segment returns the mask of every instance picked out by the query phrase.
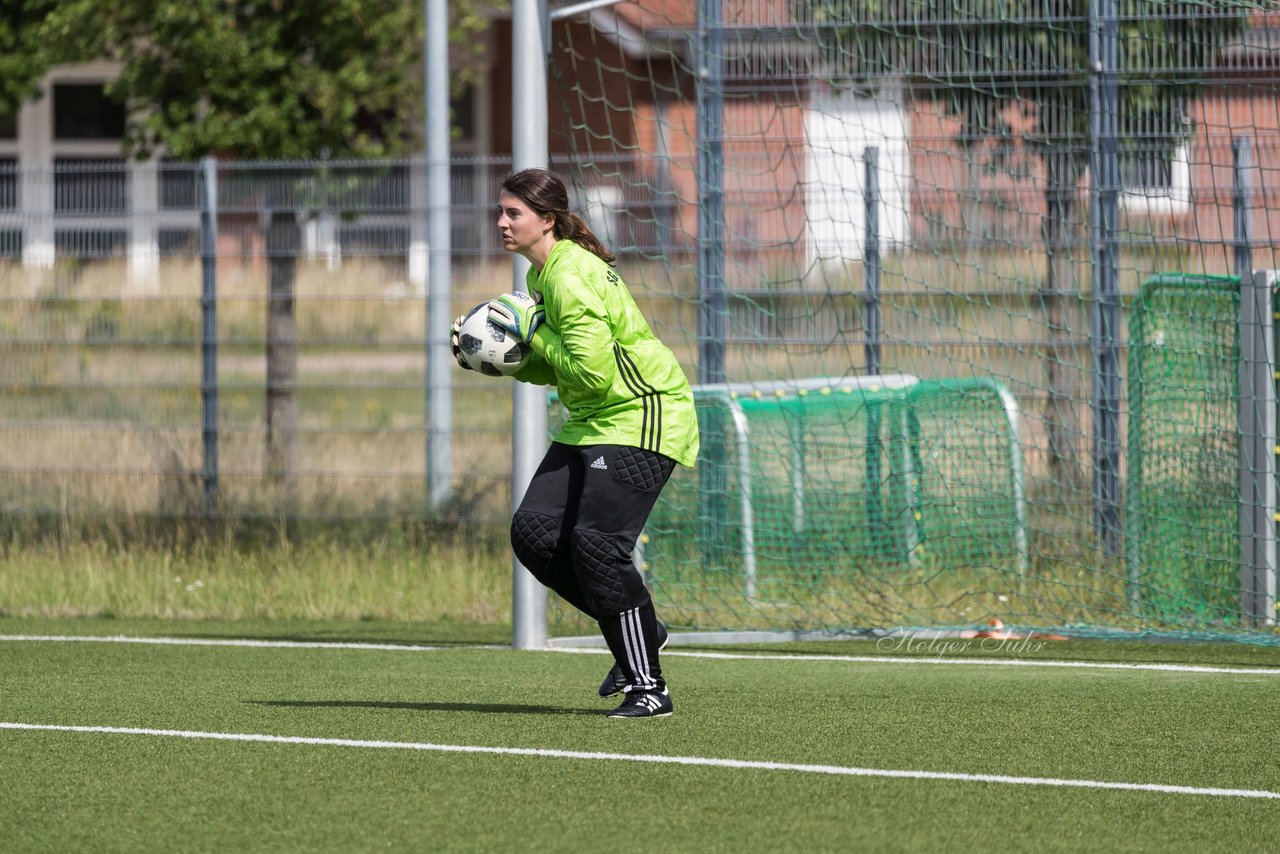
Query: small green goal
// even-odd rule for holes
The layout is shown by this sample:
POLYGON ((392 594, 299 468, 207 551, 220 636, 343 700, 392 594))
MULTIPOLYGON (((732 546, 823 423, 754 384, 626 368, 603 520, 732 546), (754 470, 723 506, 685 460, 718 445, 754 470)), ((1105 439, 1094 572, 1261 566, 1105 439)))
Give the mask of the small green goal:
POLYGON ((1001 383, 987 378, 923 380, 907 374, 881 377, 822 378, 784 383, 722 385, 695 389, 703 434, 703 451, 696 470, 680 470, 668 486, 647 527, 641 556, 650 582, 666 609, 680 611, 682 623, 713 628, 844 629, 905 619, 900 603, 877 611, 876 598, 897 579, 913 584, 912 572, 931 574, 977 569, 1019 579, 1027 574, 1028 552, 1024 479, 1017 403, 1001 383))

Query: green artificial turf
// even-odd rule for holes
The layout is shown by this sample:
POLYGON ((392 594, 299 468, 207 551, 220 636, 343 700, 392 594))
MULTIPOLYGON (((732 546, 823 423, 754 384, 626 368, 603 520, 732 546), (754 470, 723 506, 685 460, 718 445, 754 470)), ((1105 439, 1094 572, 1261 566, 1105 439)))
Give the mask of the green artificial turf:
MULTIPOLYGON (((133 728, 518 748, 1280 791, 1280 771, 1270 755, 1280 657, 1215 646, 1071 642, 1054 648, 1066 658, 1243 665, 1272 673, 1203 673, 1122 669, 1018 667, 873 661, 703 658, 672 654, 663 659, 677 709, 671 719, 612 721, 594 690, 609 663, 605 656, 480 647, 504 640, 494 627, 439 624, 3 620, 0 634, 111 635, 387 642, 440 645, 438 650, 169 646, 92 642, 0 641, 0 722, 133 728)), ((665 851, 1033 850, 1038 851, 1238 851, 1270 848, 1280 830, 1280 800, 984 782, 824 775, 799 771, 308 744, 251 743, 127 734, 0 730, 0 765, 9 781, 0 804, 0 841, 5 851, 334 851, 373 850, 595 851, 634 845, 665 851)), ((874 643, 734 648, 734 653, 876 655, 874 643)))

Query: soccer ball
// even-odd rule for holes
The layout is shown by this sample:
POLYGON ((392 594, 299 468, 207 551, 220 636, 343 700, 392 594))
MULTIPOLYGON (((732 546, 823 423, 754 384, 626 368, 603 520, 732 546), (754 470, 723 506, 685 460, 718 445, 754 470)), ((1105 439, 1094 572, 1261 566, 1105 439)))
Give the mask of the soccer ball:
POLYGON ((488 302, 477 305, 468 311, 460 327, 458 341, 462 356, 471 368, 487 376, 508 376, 517 372, 527 364, 532 352, 529 346, 510 335, 501 327, 488 320, 488 302))

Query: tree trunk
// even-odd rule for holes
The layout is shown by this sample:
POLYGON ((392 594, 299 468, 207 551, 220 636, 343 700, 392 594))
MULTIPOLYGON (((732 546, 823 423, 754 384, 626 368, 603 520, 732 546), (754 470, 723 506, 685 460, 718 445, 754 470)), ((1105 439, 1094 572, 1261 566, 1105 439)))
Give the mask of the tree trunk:
POLYGON ((269 222, 266 245, 268 257, 269 285, 266 332, 266 475, 276 488, 281 514, 290 519, 296 512, 297 429, 298 413, 296 392, 297 370, 296 329, 294 298, 297 258, 300 246, 300 229, 293 211, 272 211, 269 222))

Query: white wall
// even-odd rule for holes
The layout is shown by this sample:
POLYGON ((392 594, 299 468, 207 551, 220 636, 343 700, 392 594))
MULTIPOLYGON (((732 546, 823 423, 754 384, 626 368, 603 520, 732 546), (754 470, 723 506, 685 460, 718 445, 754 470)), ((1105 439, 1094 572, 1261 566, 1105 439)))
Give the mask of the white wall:
POLYGON ((811 267, 862 259, 866 240, 864 189, 865 172, 864 153, 869 146, 879 148, 878 182, 881 201, 878 217, 882 248, 908 242, 908 202, 910 171, 905 110, 896 99, 860 97, 850 93, 818 92, 811 97, 805 119, 807 143, 805 193, 807 213, 806 252, 811 267))

